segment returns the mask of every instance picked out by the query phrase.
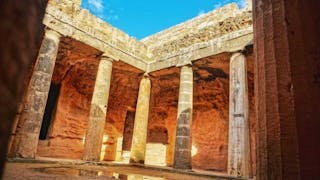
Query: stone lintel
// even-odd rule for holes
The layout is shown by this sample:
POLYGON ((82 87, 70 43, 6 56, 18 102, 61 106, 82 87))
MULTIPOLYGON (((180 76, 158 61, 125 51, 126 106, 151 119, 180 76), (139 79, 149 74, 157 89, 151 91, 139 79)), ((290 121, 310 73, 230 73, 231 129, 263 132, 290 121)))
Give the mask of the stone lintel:
MULTIPOLYGON (((138 53, 134 54, 128 51, 129 46, 120 47, 123 43, 112 37, 121 33, 116 30, 111 30, 116 28, 106 29, 106 32, 102 32, 92 27, 85 23, 76 21, 76 19, 80 19, 81 14, 82 10, 78 13, 72 15, 76 17, 72 17, 61 11, 57 9, 57 7, 52 6, 48 6, 46 12, 45 17, 43 23, 50 28, 64 35, 64 36, 68 36, 91 46, 103 52, 108 56, 116 60, 121 60, 135 67, 144 71, 147 69, 147 63, 149 58, 147 56, 143 56, 138 53)), ((106 23, 94 17, 88 13, 92 17, 90 17, 96 21, 95 24, 106 23)), ((134 43, 139 44, 140 45, 138 41, 134 43)), ((142 42, 140 46, 143 46, 142 42)))
MULTIPOLYGON (((124 33, 90 14, 87 10, 81 9, 70 13, 70 15, 63 11, 58 10, 60 6, 57 4, 47 6, 46 14, 43 23, 52 29, 62 34, 73 38, 91 46, 103 52, 108 56, 116 60, 120 60, 148 73, 151 72, 175 66, 179 67, 190 64, 194 61, 202 58, 225 52, 232 52, 243 49, 248 42, 252 42, 253 36, 252 34, 253 30, 252 26, 245 27, 240 29, 223 35, 205 42, 195 43, 190 46, 171 53, 157 55, 153 55, 149 50, 153 45, 151 44, 147 44, 151 47, 147 47, 143 42, 140 42, 129 37, 124 33), (93 20, 91 24, 88 24, 83 21, 93 20), (93 28, 94 24, 98 26, 98 28, 93 28)), ((232 17, 237 14, 229 14, 228 16, 232 17)), ((76 3, 80 3, 80 0, 76 0, 76 3)), ((225 9, 235 8, 231 6, 225 9)))
POLYGON ((163 69, 175 66, 178 66, 188 64, 188 63, 181 64, 181 57, 188 57, 191 62, 207 57, 215 55, 226 52, 230 52, 243 51, 246 46, 252 42, 253 38, 253 27, 247 27, 247 28, 236 31, 230 33, 211 40, 207 42, 194 44, 186 49, 182 50, 175 53, 170 54, 170 56, 154 57, 156 61, 148 64, 148 68, 149 72, 157 71, 163 69))
MULTIPOLYGON (((191 66, 192 66, 192 63, 190 59, 188 58, 180 57, 180 61, 179 59, 176 65, 176 67, 191 66)), ((191 58, 191 53, 190 56, 191 58)))

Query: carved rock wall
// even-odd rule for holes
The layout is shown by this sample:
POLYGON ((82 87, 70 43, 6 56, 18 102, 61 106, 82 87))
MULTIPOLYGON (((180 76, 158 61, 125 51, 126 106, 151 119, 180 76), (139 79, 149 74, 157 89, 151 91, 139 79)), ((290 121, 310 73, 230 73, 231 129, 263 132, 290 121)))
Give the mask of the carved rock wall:
POLYGON ((320 100, 320 48, 319 44, 320 20, 320 15, 318 7, 320 7, 320 1, 306 0, 298 0, 292 3, 292 1, 278 0, 265 1, 259 0, 253 0, 255 37, 254 43, 255 47, 256 92, 257 102, 257 150, 258 161, 257 168, 257 179, 319 179, 320 175, 320 160, 319 145, 320 133, 319 128, 320 124, 319 117, 320 108, 319 104, 320 100))
MULTIPOLYGON (((137 100, 140 80, 142 79, 143 72, 131 66, 121 62, 114 62, 111 83, 106 121, 105 134, 106 135, 103 143, 105 148, 104 160, 115 160, 115 153, 117 149, 117 143, 119 139, 123 137, 124 128, 127 112, 135 111, 137 100)), ((126 137, 131 137, 133 136, 129 133, 133 131, 126 131, 127 134, 126 137)), ((131 140, 130 138, 124 140, 127 141, 131 140)))
POLYGON ((149 47, 149 51, 153 54, 154 59, 160 59, 164 57, 169 56, 194 45, 198 43, 203 43, 230 33, 252 26, 252 15, 251 11, 245 11, 239 10, 236 4, 233 3, 203 15, 197 17, 150 36, 141 41, 149 47))
MULTIPOLYGON (((227 53, 202 59, 195 62, 193 66, 194 74, 194 111, 192 128, 193 146, 193 152, 192 163, 193 167, 199 169, 225 171, 227 170, 228 136, 229 87, 229 64, 230 54, 227 53)), ((177 112, 177 108, 179 89, 179 79, 180 69, 176 67, 158 71, 152 73, 153 81, 151 100, 151 113, 149 121, 148 136, 148 142, 153 143, 162 143, 167 145, 166 163, 170 166, 173 162, 173 153, 174 149, 177 112)), ((254 109, 253 86, 253 65, 252 56, 247 57, 248 67, 249 96, 250 100, 250 118, 251 148, 252 164, 253 170, 255 173, 255 126, 254 109)))
MULTIPOLYGON (((80 159, 83 151, 83 140, 87 125, 91 98, 93 90, 100 52, 86 46, 76 41, 67 38, 62 41, 54 75, 53 82, 62 84, 54 121, 49 133, 49 140, 40 142, 38 150, 38 156, 58 157, 80 159)), ((194 111, 192 128, 193 152, 192 163, 194 168, 208 170, 226 171, 228 146, 229 74, 229 60, 231 54, 225 53, 195 61, 193 66, 194 76, 194 111)), ((133 115, 136 107, 139 85, 143 72, 131 66, 119 61, 113 63, 113 68, 105 130, 103 141, 103 150, 102 155, 104 160, 116 160, 117 148, 123 144, 129 149, 132 135, 132 130, 124 128, 127 116, 133 115), (119 140, 125 137, 123 142, 119 144, 119 140)), ((166 146, 166 154, 158 154, 166 159, 167 165, 172 166, 175 141, 175 137, 180 76, 180 68, 174 67, 150 73, 151 89, 150 112, 148 126, 148 134, 147 143, 159 143, 166 146)), ((252 162, 255 162, 255 135, 253 85, 253 70, 252 55, 247 58, 248 66, 249 92, 250 102, 250 121, 252 156, 252 162)), ((133 122, 127 126, 133 128, 133 122)))
MULTIPOLYGON (((40 141, 38 148, 38 156, 65 158, 80 159, 83 152, 84 139, 86 131, 89 114, 91 99, 94 87, 99 60, 101 52, 79 42, 68 38, 63 38, 61 44, 53 78, 53 83, 57 84, 61 84, 60 94, 58 100, 57 108, 50 127, 48 140, 40 141)), ((113 63, 113 68, 108 106, 105 130, 103 141, 103 150, 102 155, 104 160, 114 160, 117 142, 117 139, 122 136, 127 110, 131 111, 135 109, 138 91, 138 85, 143 74, 140 70, 119 61, 113 63)))
POLYGON ((94 87, 99 60, 100 52, 92 48, 77 41, 68 38, 64 38, 60 44, 59 52, 53 76, 52 82, 56 84, 61 84, 60 94, 58 98, 57 107, 53 116, 48 134, 48 139, 39 142, 38 151, 38 156, 52 157, 69 158, 79 159, 82 155, 84 139, 88 121, 91 99, 94 87))
POLYGON ((42 19, 44 15, 47 1, 41 0, 27 0, 23 1, 17 0, 11 0, 9 1, 1 1, 0 4, 1 9, 0 18, 1 23, 0 34, 1 41, 0 44, 0 57, 1 61, 0 70, 0 92, 1 96, 0 103, 0 113, 1 117, 0 130, 0 177, 1 177, 6 157, 8 140, 11 128, 14 123, 18 105, 22 98, 24 89, 28 81, 32 66, 35 61, 40 45, 43 33, 42 19))

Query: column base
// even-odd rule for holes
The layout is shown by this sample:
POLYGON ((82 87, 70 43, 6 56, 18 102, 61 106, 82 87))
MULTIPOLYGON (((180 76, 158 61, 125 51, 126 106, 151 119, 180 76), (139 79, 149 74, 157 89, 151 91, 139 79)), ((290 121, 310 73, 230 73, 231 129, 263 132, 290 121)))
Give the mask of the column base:
POLYGON ((191 152, 189 151, 175 151, 175 158, 173 166, 173 168, 178 169, 182 169, 186 170, 188 169, 192 169, 191 160, 191 152))
POLYGON ((144 164, 145 161, 143 160, 136 161, 132 159, 130 159, 129 162, 131 164, 144 164))
POLYGON ((14 139, 12 144, 11 151, 8 156, 10 157, 17 158, 31 159, 35 159, 36 154, 39 135, 34 133, 20 133, 22 134, 17 134, 14 139))

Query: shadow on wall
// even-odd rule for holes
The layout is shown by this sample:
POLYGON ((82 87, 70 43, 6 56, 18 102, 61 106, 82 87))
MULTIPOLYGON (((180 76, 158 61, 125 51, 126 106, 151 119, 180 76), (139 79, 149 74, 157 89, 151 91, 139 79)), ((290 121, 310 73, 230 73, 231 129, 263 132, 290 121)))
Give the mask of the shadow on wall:
POLYGON ((0 20, 1 24, 0 31, 0 91, 1 98, 0 99, 0 115, 1 119, 0 128, 0 176, 1 176, 6 155, 8 139, 12 123, 14 119, 18 103, 21 99, 25 82, 32 68, 32 65, 36 58, 38 49, 39 49, 43 33, 43 29, 42 21, 44 14, 47 1, 39 0, 2 0, 0 3, 0 20))

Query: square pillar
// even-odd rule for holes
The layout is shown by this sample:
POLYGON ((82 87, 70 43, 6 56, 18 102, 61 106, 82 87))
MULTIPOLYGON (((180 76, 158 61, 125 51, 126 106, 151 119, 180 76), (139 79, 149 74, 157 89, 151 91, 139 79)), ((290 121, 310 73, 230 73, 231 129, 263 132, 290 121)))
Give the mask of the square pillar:
POLYGON ((176 132, 176 136, 174 156, 174 160, 173 167, 177 169, 192 169, 191 160, 192 139, 191 132, 192 119, 193 103, 193 71, 191 65, 185 65, 181 68, 180 83, 179 95, 178 108, 177 123, 176 132))
POLYGON ((21 115, 20 121, 21 127, 17 129, 16 136, 13 141, 11 148, 10 156, 16 157, 27 158, 35 158, 37 150, 38 143, 40 130, 46 105, 51 82, 52 75, 54 70, 55 63, 58 51, 58 48, 60 40, 60 34, 50 29, 46 29, 45 33, 35 65, 33 71, 28 87, 26 95, 26 101, 23 108, 21 115))
POLYGON ((229 133, 228 156, 228 174, 233 176, 244 177, 250 177, 250 141, 249 132, 248 105, 248 92, 246 63, 246 59, 244 55, 240 53, 236 53, 232 55, 230 63, 230 86, 229 109, 229 133))

